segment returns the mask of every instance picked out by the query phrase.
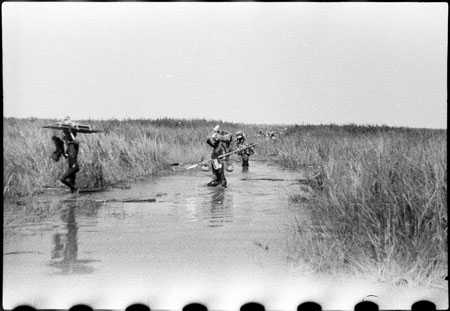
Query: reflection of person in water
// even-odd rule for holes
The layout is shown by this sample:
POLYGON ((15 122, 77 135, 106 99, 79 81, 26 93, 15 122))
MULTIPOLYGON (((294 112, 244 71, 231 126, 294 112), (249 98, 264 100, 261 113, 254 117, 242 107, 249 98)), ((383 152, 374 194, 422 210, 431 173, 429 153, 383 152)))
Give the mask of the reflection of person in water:
POLYGON ((52 252, 52 259, 57 259, 61 258, 58 265, 62 270, 63 273, 69 273, 71 268, 72 263, 76 261, 77 257, 77 248, 78 250, 77 241, 77 225, 75 221, 75 206, 70 206, 67 214, 63 214, 63 219, 66 223, 67 233, 64 235, 57 233, 54 236, 54 248, 52 252))
POLYGON ((77 260, 78 251, 77 236, 78 227, 75 218, 75 206, 71 205, 66 213, 62 214, 62 218, 66 223, 67 233, 65 234, 55 233, 53 237, 54 246, 51 259, 62 259, 59 261, 53 261, 50 265, 60 268, 63 274, 76 273, 90 273, 94 270, 92 268, 84 265, 85 264, 92 261, 90 260, 77 260))
POLYGON ((210 214, 209 220, 210 224, 209 227, 220 227, 227 223, 232 221, 232 210, 231 208, 233 204, 232 196, 232 192, 226 192, 224 188, 214 188, 212 192, 210 214))
POLYGON ((213 191, 213 193, 211 201, 211 209, 213 210, 218 209, 222 209, 224 205, 225 191, 215 190, 217 191, 213 191))

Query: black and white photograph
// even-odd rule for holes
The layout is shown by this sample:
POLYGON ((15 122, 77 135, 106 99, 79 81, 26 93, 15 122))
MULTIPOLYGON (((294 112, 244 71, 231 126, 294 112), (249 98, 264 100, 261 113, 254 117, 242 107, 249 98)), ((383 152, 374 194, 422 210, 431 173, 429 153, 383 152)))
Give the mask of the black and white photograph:
POLYGON ((80 304, 96 310, 128 310, 138 306, 156 310, 179 311, 248 311, 252 307, 270 311, 332 310, 409 310, 423 306, 440 310, 449 308, 448 283, 447 135, 448 4, 444 2, 112 2, 65 1, 57 2, 7 1, 2 3, 3 159, 3 233, 2 308, 9 310, 25 307, 67 310, 80 304))

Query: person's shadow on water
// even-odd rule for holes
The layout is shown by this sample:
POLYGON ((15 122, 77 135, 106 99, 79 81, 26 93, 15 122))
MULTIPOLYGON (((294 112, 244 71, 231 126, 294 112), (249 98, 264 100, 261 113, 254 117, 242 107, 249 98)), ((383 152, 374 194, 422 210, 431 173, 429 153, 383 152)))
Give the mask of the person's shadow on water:
POLYGON ((89 259, 81 260, 78 259, 78 247, 77 238, 78 226, 76 222, 75 211, 76 205, 67 205, 67 209, 64 209, 61 214, 61 218, 66 224, 67 232, 63 234, 59 233, 55 233, 53 236, 53 244, 54 246, 52 250, 50 266, 59 269, 61 274, 90 274, 95 270, 88 264, 99 260, 93 260, 89 259))

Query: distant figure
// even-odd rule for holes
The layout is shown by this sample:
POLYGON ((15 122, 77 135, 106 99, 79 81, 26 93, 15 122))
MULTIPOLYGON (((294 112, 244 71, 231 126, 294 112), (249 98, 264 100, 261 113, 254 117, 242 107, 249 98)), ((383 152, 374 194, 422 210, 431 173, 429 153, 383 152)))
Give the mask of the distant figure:
POLYGON ((77 160, 79 148, 79 142, 75 140, 76 132, 72 132, 71 130, 63 130, 63 138, 67 145, 65 154, 64 155, 68 160, 69 167, 68 169, 61 178, 60 181, 69 187, 72 193, 74 193, 78 190, 75 186, 76 173, 80 170, 77 160))
POLYGON ((266 138, 270 139, 274 139, 274 140, 276 139, 276 135, 275 131, 266 131, 266 138))
MULTIPOLYGON (((249 147, 238 152, 238 155, 240 155, 242 160, 242 166, 244 167, 248 167, 249 165, 249 157, 254 154, 254 150, 253 147, 249 147)), ((238 149, 247 147, 249 146, 245 144, 245 134, 241 131, 237 131, 236 134, 236 146, 238 149)))
POLYGON ((219 130, 219 125, 214 128, 214 129, 212 134, 207 138, 207 142, 213 149, 211 156, 212 161, 211 166, 215 179, 208 183, 207 186, 216 186, 221 185, 226 188, 227 184, 227 181, 225 177, 225 166, 229 161, 229 157, 219 159, 220 156, 225 154, 229 152, 229 148, 232 141, 232 137, 227 131, 223 130, 219 130))

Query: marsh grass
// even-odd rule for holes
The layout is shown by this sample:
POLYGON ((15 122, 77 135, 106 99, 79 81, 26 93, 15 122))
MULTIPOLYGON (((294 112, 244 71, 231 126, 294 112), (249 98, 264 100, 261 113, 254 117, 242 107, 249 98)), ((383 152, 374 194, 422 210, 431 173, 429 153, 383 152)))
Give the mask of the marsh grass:
MULTIPOLYGON (((429 285, 442 283, 447 272, 447 156, 446 131, 415 129, 404 129, 345 127, 330 129, 326 127, 306 128, 299 127, 290 131, 279 146, 280 163, 293 168, 309 165, 324 174, 324 189, 303 206, 311 212, 310 220, 295 223, 293 231, 295 246, 291 250, 296 260, 304 261, 315 267, 316 271, 339 271, 372 273, 376 278, 396 284, 420 284, 429 285)), ((298 195, 293 195, 294 201, 303 197, 298 195)))
MULTIPOLYGON (((203 119, 181 120, 167 118, 152 120, 140 119, 120 120, 76 120, 82 123, 87 123, 105 131, 97 134, 79 134, 76 139, 80 141, 79 163, 81 169, 77 176, 76 184, 81 188, 94 187, 112 187, 123 182, 150 177, 160 173, 170 173, 172 169, 169 164, 179 162, 199 162, 210 156, 211 150, 205 141, 212 128, 218 124, 232 133, 238 130, 244 130, 250 138, 257 131, 257 127, 234 123, 203 119)), ((52 134, 61 137, 61 131, 45 129, 40 127, 59 120, 27 118, 29 119, 3 118, 3 125, 3 195, 7 197, 28 196, 41 193, 48 187, 64 187, 58 180, 67 168, 67 162, 63 157, 57 162, 52 161, 50 157, 55 148, 51 140, 52 134)))

